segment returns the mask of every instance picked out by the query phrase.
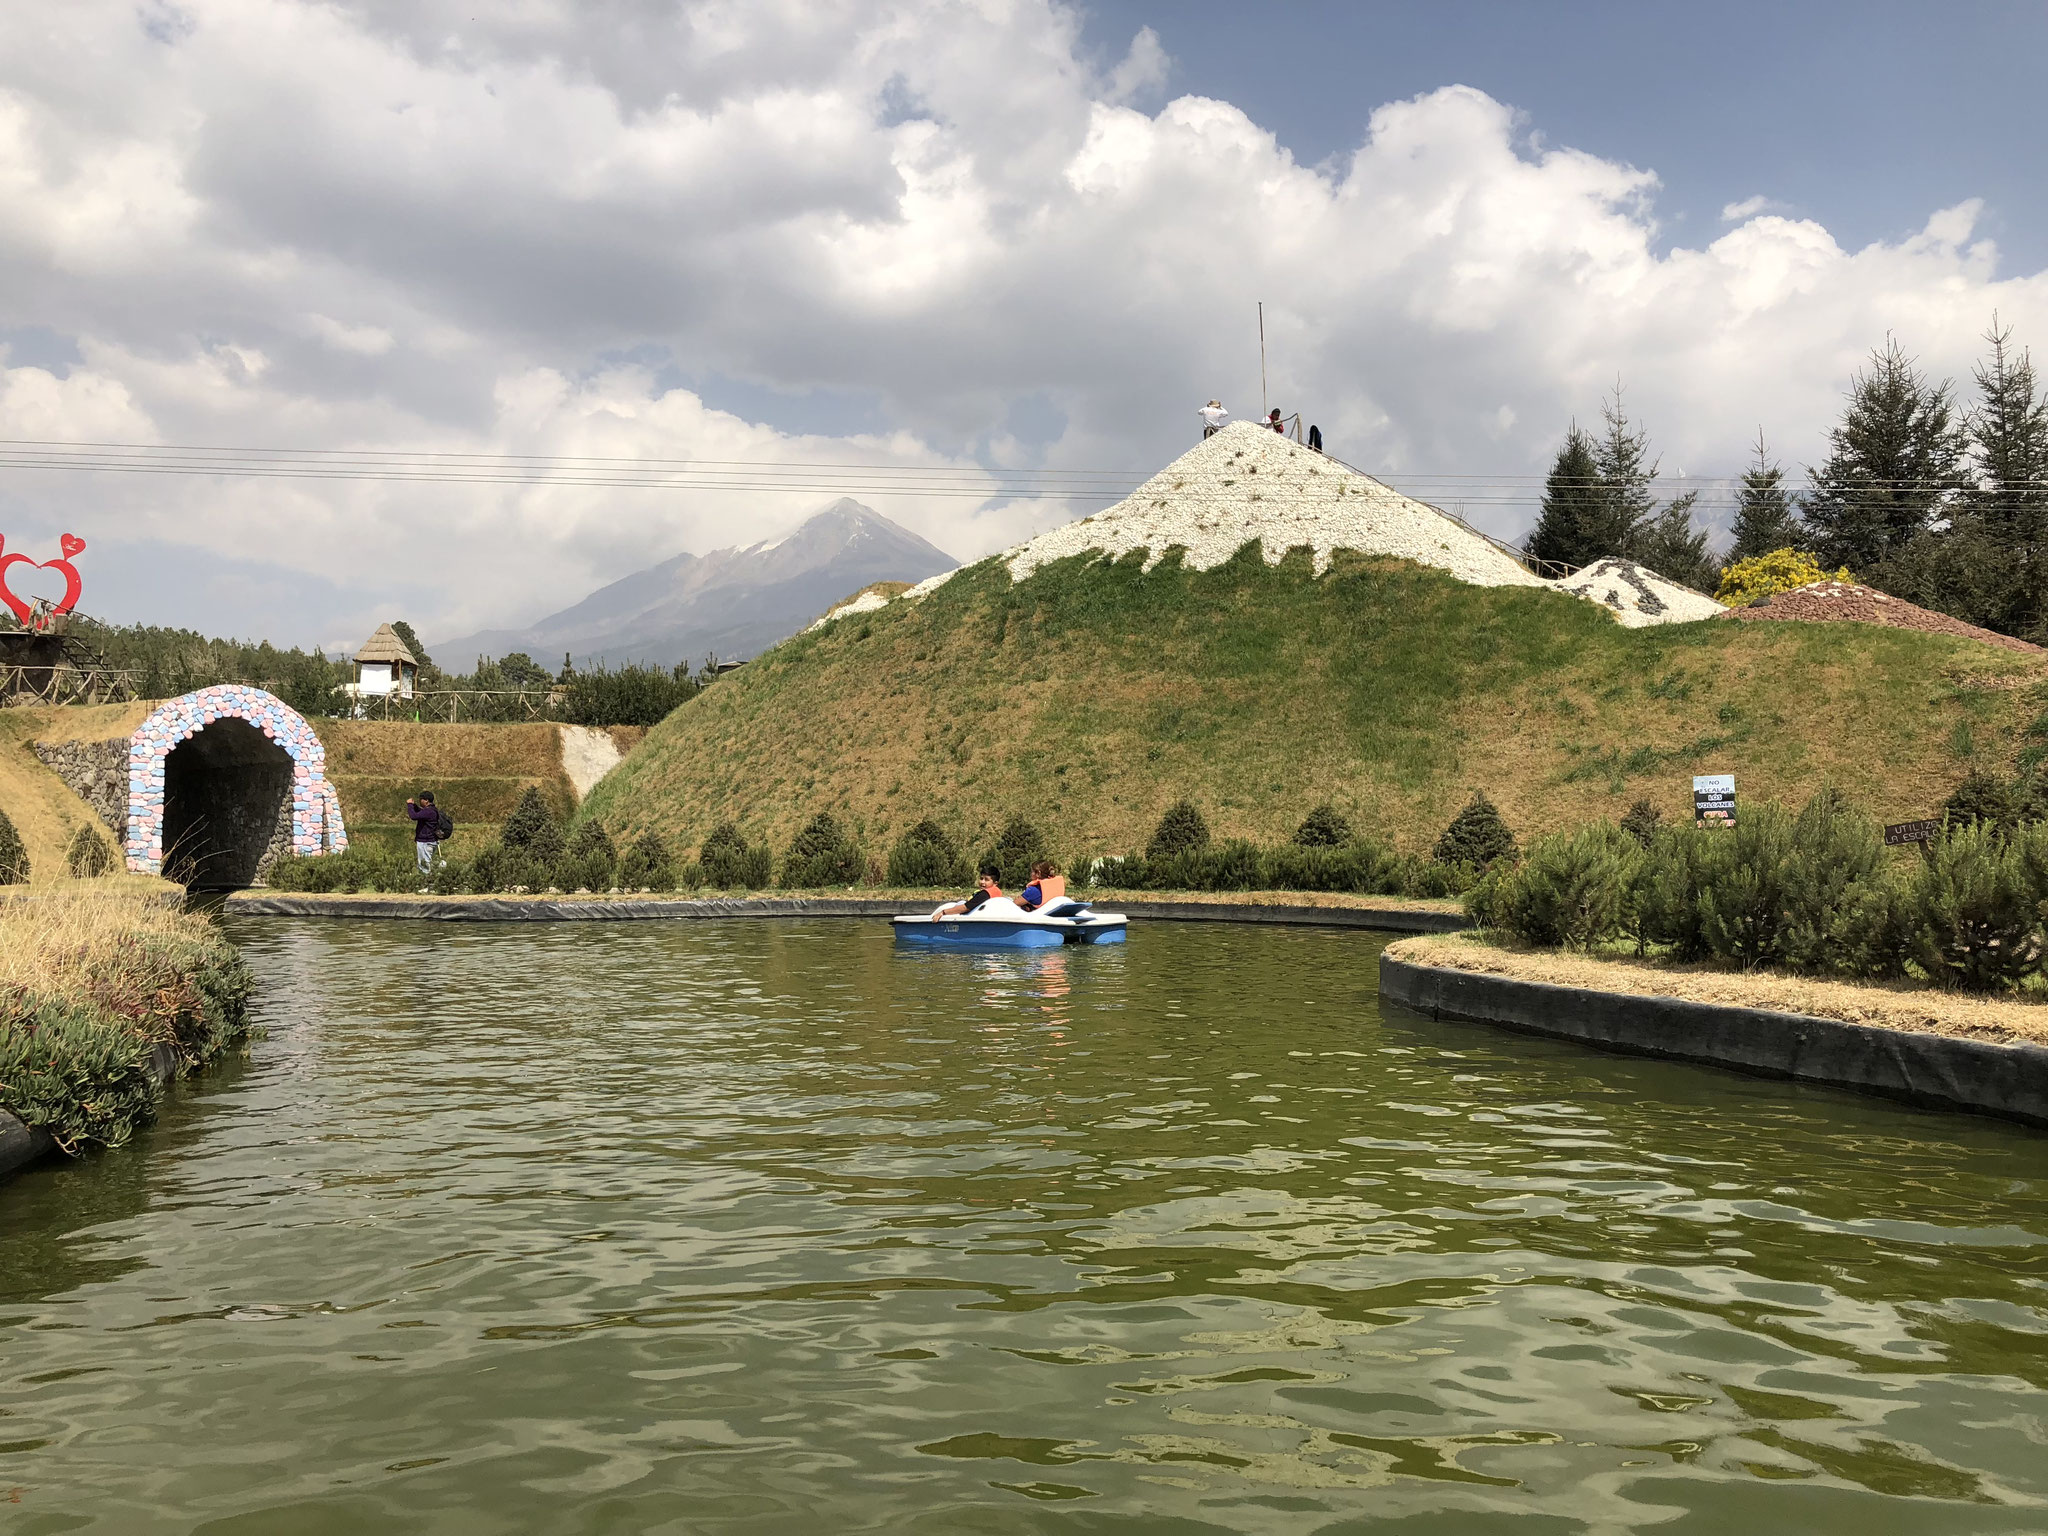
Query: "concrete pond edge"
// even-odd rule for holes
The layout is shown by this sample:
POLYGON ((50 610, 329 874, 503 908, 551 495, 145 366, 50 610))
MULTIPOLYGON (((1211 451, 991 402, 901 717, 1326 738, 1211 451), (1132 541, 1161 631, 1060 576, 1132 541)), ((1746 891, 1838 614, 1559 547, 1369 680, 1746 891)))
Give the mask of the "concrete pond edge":
MULTIPOLYGON (((545 922, 792 917, 885 917, 918 910, 916 903, 881 898, 792 896, 780 897, 534 901, 463 897, 369 898, 344 895, 303 895, 248 892, 230 897, 221 910, 238 916, 358 918, 442 921, 532 921, 545 922)), ((1159 900, 1117 901, 1113 908, 1135 919, 1162 921, 1203 921, 1365 929, 1413 934, 1454 932, 1469 926, 1465 917, 1455 912, 1387 907, 1330 907, 1159 900)))
POLYGON ((1567 986, 1416 963, 1381 955, 1379 984, 1382 999, 1433 1018, 1482 1023, 1581 1043, 1620 1053, 1664 1058, 1882 1096, 1930 1108, 1981 1114, 2048 1128, 2048 1048, 2029 1043, 2001 1044, 1879 1027, 1772 1010, 1567 986))

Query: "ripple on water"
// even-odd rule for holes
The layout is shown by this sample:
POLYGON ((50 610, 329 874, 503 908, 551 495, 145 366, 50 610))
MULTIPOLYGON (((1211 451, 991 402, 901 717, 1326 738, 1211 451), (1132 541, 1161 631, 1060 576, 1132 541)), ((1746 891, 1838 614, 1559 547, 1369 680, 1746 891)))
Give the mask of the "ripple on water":
POLYGON ((180 1092, 161 1125, 121 1152, 19 1178, 0 1197, 0 1492, 21 1531, 892 1531, 1081 1529, 1529 1531, 2037 1531, 2048 1525, 2048 1142, 2032 1132, 1378 1012, 1375 941, 1354 933, 1156 925, 1119 950, 1010 956, 897 955, 879 924, 819 922, 530 927, 274 923, 236 929, 261 979, 262 1037, 250 1058, 180 1092))

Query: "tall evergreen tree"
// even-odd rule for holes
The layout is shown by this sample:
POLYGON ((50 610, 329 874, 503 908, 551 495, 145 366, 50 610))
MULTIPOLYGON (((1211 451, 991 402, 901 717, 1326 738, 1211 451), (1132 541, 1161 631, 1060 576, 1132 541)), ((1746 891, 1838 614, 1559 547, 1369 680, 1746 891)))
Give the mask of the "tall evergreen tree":
POLYGON ((1992 354, 1973 371, 1980 398, 1966 418, 1973 482, 1962 498, 1963 512, 1979 526, 1994 560, 1987 576, 1994 610, 1978 620, 2008 633, 2039 641, 2048 637, 2048 398, 2044 398, 2028 351, 2011 352, 2011 327, 2001 327, 1995 317, 1985 336, 1992 354))
POLYGON ((1904 555, 1909 545, 1946 511, 1948 502, 1960 487, 1964 437, 1955 420, 1951 383, 1931 384, 1891 336, 1882 350, 1873 351, 1869 367, 1854 376, 1842 420, 1829 432, 1830 455, 1820 468, 1808 471, 1813 485, 1801 509, 1812 545, 1824 565, 1844 565, 1879 580, 1886 561, 1904 555))
POLYGON ((1708 593, 1718 585, 1719 563, 1708 549, 1708 530, 1694 526, 1691 515, 1700 493, 1690 490, 1664 504, 1633 531, 1626 547, 1627 556, 1672 581, 1708 593))
POLYGON ((1606 553, 1630 554, 1629 546, 1646 534, 1658 510, 1653 483, 1658 473, 1658 463, 1650 459, 1647 430, 1631 422, 1626 412, 1621 384, 1618 380, 1611 399, 1601 403, 1606 430, 1593 449, 1606 504, 1607 530, 1612 542, 1606 553))
POLYGON ((1528 553, 1537 560, 1576 569, 1615 551, 1603 538, 1605 516, 1599 469, 1590 440, 1574 421, 1547 477, 1538 520, 1527 545, 1528 553))
POLYGON ((1800 532, 1792 499, 1785 486, 1783 467, 1771 458, 1760 428, 1753 464, 1745 471, 1733 526, 1734 542, 1729 558, 1746 559, 1796 545, 1800 532))

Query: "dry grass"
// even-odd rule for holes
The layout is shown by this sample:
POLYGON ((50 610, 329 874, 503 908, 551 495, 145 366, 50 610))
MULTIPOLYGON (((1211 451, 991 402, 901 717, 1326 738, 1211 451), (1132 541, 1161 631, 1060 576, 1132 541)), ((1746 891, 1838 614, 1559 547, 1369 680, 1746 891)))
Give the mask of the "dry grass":
POLYGON ((1386 953, 1396 959, 1574 987, 1777 1010, 1903 1031, 1966 1037, 1997 1043, 2048 1043, 2048 1002, 1968 996, 1908 982, 1876 983, 1830 981, 1761 971, 1744 973, 1629 958, 1531 950, 1463 933, 1409 938, 1390 946, 1386 953))
POLYGON ((15 990, 51 995, 71 995, 88 989, 93 979, 121 969, 144 938, 189 939, 211 933, 211 925, 203 918, 183 912, 183 892, 175 886, 148 876, 112 876, 93 881, 61 881, 42 888, 0 890, 0 994, 15 990))

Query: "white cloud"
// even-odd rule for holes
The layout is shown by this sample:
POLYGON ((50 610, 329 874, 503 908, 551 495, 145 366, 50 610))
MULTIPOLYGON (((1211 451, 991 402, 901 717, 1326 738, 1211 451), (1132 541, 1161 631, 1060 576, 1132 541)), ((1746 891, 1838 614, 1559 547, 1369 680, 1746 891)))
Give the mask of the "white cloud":
MULTIPOLYGON (((1168 66, 1149 32, 1105 71, 1082 58, 1074 15, 1046 0, 630 5, 592 14, 564 0, 482 9, 445 0, 198 0, 182 9, 82 0, 62 7, 0 7, 0 326, 40 326, 76 342, 70 375, 0 364, 0 436, 770 461, 1149 470, 1190 442, 1193 406, 1219 393, 1241 415, 1258 403, 1255 301, 1265 300, 1273 399, 1314 419, 1346 459, 1391 474, 1537 475, 1570 416, 1587 417, 1618 374, 1667 459, 1712 475, 1737 468, 1760 421, 1789 460, 1812 456, 1852 369, 1890 329, 1937 374, 1964 375, 1992 309, 2048 348, 2048 276, 2001 276, 1971 202, 1936 211, 1912 239, 1845 252, 1823 228, 1753 198, 1723 210, 1731 228, 1705 248, 1660 251, 1654 174, 1567 149, 1532 148, 1510 106, 1457 86, 1374 110, 1353 155, 1305 168, 1229 102, 1183 96, 1150 113, 1168 66), (734 380, 729 398, 866 400, 881 429, 829 436, 749 420, 681 384, 734 380), (1011 413, 1026 400, 1067 424, 1053 443, 1020 440, 1011 413)), ((527 617, 672 551, 773 537, 831 494, 398 484, 0 477, 0 519, 78 526, 96 545, 157 539, 300 571, 376 612, 400 551, 425 528, 455 546, 439 611, 411 613, 430 630, 527 617)), ((980 553, 1079 509, 1024 502, 982 513, 924 498, 863 498, 961 555, 980 553)), ((1510 532, 1523 512, 1475 489, 1465 515, 1510 532)))

